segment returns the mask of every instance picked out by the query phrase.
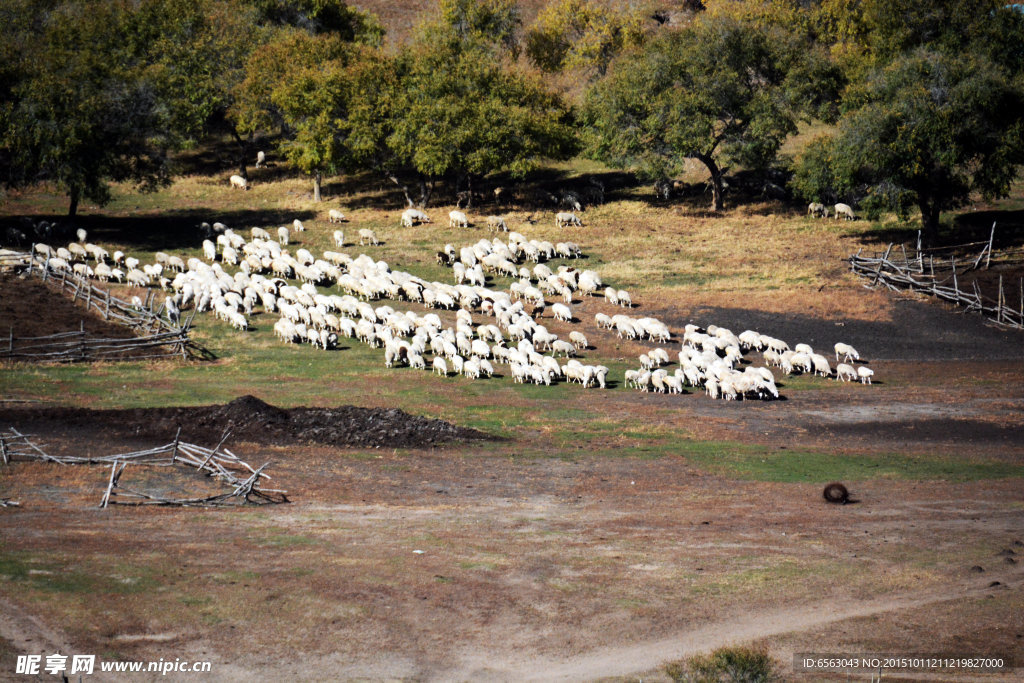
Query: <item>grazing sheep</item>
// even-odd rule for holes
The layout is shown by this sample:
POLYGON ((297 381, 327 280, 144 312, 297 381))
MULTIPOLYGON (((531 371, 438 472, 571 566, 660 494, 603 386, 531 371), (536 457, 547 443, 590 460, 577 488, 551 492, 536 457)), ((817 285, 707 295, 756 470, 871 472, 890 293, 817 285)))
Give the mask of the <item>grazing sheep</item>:
POLYGON ((358 231, 360 240, 359 241, 360 245, 367 243, 374 245, 379 245, 379 241, 373 230, 363 228, 358 231))
POLYGON ((296 232, 302 232, 306 230, 303 223, 297 218, 293 220, 293 227, 296 232))
POLYGON ((836 379, 840 381, 856 381, 858 376, 856 370, 853 366, 843 363, 839 363, 836 367, 836 379))
POLYGON ((820 354, 810 354, 811 361, 813 365, 815 373, 825 377, 831 376, 832 370, 827 358, 820 354))
POLYGON ((289 240, 290 234, 288 228, 284 226, 279 227, 277 232, 278 236, 278 241, 280 245, 286 246, 289 244, 289 240))
POLYGON ((80 243, 85 243, 87 240, 87 230, 80 228, 76 230, 76 235, 80 243))
POLYGON ((508 232, 509 230, 507 225, 503 217, 491 215, 493 216, 487 216, 486 221, 488 228, 491 232, 496 232, 501 231, 508 232))
POLYGON ((569 333, 569 341, 572 342, 577 349, 586 349, 588 346, 588 341, 586 337, 583 333, 574 330, 569 333))
POLYGON ((469 226, 468 218, 464 212, 454 210, 449 213, 449 227, 454 228, 458 227, 463 228, 468 228, 469 226))
POLYGON ((561 303, 556 303, 551 306, 553 315, 557 319, 566 322, 571 322, 573 318, 571 310, 569 306, 561 303))
POLYGON ((871 385, 872 381, 872 378, 874 374, 873 370, 865 366, 859 366, 857 369, 857 373, 862 383, 871 385))
POLYGON ((568 212, 560 212, 556 214, 555 221, 556 228, 571 226, 575 226, 582 227, 582 222, 574 213, 568 212))
POLYGON ((339 230, 335 230, 333 233, 333 238, 334 244, 338 247, 344 247, 344 235, 343 231, 339 230))
POLYGON ((808 215, 816 217, 828 217, 828 210, 822 203, 814 202, 809 204, 808 209, 808 215))
POLYGON ((401 223, 402 227, 412 227, 415 225, 422 223, 430 223, 431 219, 423 212, 417 209, 410 208, 403 212, 401 218, 401 223))
POLYGON ((834 348, 837 362, 839 359, 840 355, 842 353, 844 361, 848 363, 852 360, 859 360, 859 355, 856 349, 849 345, 842 342, 835 344, 834 348))
POLYGON ((834 215, 835 219, 839 219, 841 216, 850 221, 856 220, 852 207, 847 204, 839 203, 834 205, 834 215))
POLYGON ((266 157, 264 151, 258 151, 257 155, 256 164, 256 168, 262 168, 266 166, 266 157))
POLYGON ((248 181, 243 177, 239 175, 232 175, 230 178, 230 183, 233 189, 238 188, 236 189, 248 190, 249 186, 248 181))
POLYGON ((345 216, 340 210, 334 209, 330 209, 328 213, 329 221, 331 223, 338 223, 345 222, 348 220, 345 216))
POLYGON ((619 305, 630 309, 633 305, 630 294, 625 290, 618 290, 617 295, 619 305))

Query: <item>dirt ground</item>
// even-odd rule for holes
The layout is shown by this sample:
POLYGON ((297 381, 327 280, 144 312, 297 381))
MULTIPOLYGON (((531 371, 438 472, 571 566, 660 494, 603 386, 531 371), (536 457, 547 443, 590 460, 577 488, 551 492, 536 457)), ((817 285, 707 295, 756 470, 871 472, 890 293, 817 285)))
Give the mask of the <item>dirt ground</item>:
MULTIPOLYGON (((3 271, 0 275, 0 333, 3 337, 3 349, 7 350, 7 335, 12 334, 15 339, 15 348, 21 348, 16 339, 46 336, 60 333, 84 330, 88 339, 130 339, 135 335, 129 327, 106 321, 92 310, 86 310, 84 304, 75 305, 68 296, 60 295, 38 279, 3 271)), ((125 358, 152 353, 152 349, 127 350, 115 355, 109 355, 108 359, 125 358)))
MULTIPOLYGON (((827 505, 819 484, 756 482, 714 473, 666 447, 657 457, 591 455, 585 447, 544 457, 519 457, 521 450, 543 448, 543 432, 498 442, 441 422, 393 411, 346 408, 281 410, 249 397, 224 406, 122 411, 3 406, 0 422, 34 434, 56 452, 119 451, 167 442, 179 424, 185 436, 207 444, 232 427, 232 449, 253 464, 270 461, 274 484, 288 490, 288 505, 205 510, 96 508, 108 470, 26 462, 0 468, 0 497, 17 500, 21 507, 0 509, 4 564, 0 566, 0 680, 26 680, 13 674, 16 653, 98 653, 102 660, 210 659, 214 673, 179 680, 660 680, 664 663, 726 645, 753 641, 770 649, 788 680, 850 680, 845 674, 797 673, 791 667, 795 652, 1001 656, 1024 668, 1024 489, 1019 478, 972 481, 865 479, 851 484, 852 506, 827 505)), ((878 381, 874 387, 780 386, 785 401, 734 403, 628 392, 577 392, 565 400, 573 407, 624 422, 616 443, 630 443, 626 425, 686 424, 695 439, 851 454, 951 454, 962 459, 1024 464, 1024 363, 1020 358, 1020 338, 929 302, 897 301, 890 319, 862 320, 812 314, 763 314, 727 304, 651 312, 677 329, 689 321, 755 329, 817 345, 840 339, 869 350, 878 381)), ((1021 680, 1020 669, 976 676, 967 671, 888 673, 885 680, 1021 680)), ((604 304, 590 301, 580 309, 590 318, 604 304)))

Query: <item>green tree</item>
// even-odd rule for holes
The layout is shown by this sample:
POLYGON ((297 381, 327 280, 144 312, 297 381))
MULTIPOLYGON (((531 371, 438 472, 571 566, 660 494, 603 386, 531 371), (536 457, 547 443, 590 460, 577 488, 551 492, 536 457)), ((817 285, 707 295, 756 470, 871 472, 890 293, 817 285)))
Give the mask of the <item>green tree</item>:
POLYGON ((812 193, 831 191, 850 200, 859 199, 863 210, 871 217, 890 209, 905 217, 914 206, 920 211, 922 226, 930 239, 937 235, 941 212, 963 206, 974 192, 988 198, 1006 196, 1024 161, 1024 91, 1019 80, 1011 80, 1004 70, 982 55, 953 56, 922 47, 876 71, 848 97, 849 110, 840 121, 834 138, 820 140, 803 155, 796 184, 807 198, 813 198, 812 193))
POLYGON ((613 10, 609 6, 589 0, 556 0, 539 13, 526 35, 526 53, 530 60, 543 71, 552 72, 568 69, 580 69, 593 72, 597 76, 603 76, 614 57, 626 49, 642 44, 644 38, 643 27, 639 16, 613 10))
POLYGON ((69 214, 74 216, 83 197, 103 204, 109 198, 108 181, 136 181, 144 191, 169 182, 168 152, 181 146, 196 125, 190 111, 165 98, 167 81, 160 69, 154 69, 150 46, 138 39, 140 10, 133 2, 41 4, 27 8, 31 14, 19 41, 20 47, 16 69, 20 77, 10 87, 10 99, 4 108, 2 139, 11 167, 7 182, 18 186, 48 179, 69 195, 69 214))
POLYGON ((326 173, 335 173, 344 168, 352 168, 355 156, 348 146, 349 110, 353 89, 350 84, 354 63, 374 53, 372 48, 361 48, 333 34, 314 35, 294 30, 280 34, 279 38, 255 50, 247 66, 247 79, 238 87, 236 104, 232 112, 241 130, 245 132, 276 127, 285 132, 278 146, 283 155, 300 170, 312 176, 314 184, 314 199, 320 202, 322 177, 326 173))
POLYGON ((446 177, 454 180, 457 188, 466 185, 471 197, 473 182, 489 173, 507 170, 519 177, 538 167, 544 159, 565 159, 573 152, 575 135, 567 109, 559 98, 546 89, 540 79, 502 66, 487 46, 464 44, 455 50, 442 47, 405 55, 399 68, 401 74, 389 107, 392 118, 387 142, 392 168, 414 172, 420 184, 420 204, 429 201, 429 188, 436 179, 446 177))
POLYGON ((371 46, 381 46, 385 31, 378 18, 371 13, 350 7, 344 0, 244 0, 258 12, 260 23, 275 26, 287 26, 301 29, 312 34, 331 34, 346 42, 355 42, 371 46))
POLYGON ((789 35, 767 31, 727 17, 708 17, 695 21, 692 28, 658 36, 637 53, 617 62, 608 77, 591 89, 586 100, 587 145, 591 155, 614 166, 635 169, 650 179, 678 175, 687 159, 695 159, 706 167, 712 179, 712 211, 722 210, 724 165, 737 164, 751 169, 764 168, 773 161, 786 137, 794 132, 800 112, 819 111, 829 101, 838 81, 827 60, 816 61, 802 43, 793 44, 789 35))
POLYGON ((69 212, 74 215, 83 197, 103 204, 109 197, 108 181, 135 181, 142 190, 153 189, 170 181, 170 152, 195 143, 225 109, 229 88, 247 51, 260 39, 254 13, 234 0, 154 0, 98 2, 79 1, 26 3, 21 0, 5 4, 2 37, 5 68, 0 66, 0 87, 4 90, 0 112, 0 148, 5 184, 17 186, 48 180, 70 195, 69 212))

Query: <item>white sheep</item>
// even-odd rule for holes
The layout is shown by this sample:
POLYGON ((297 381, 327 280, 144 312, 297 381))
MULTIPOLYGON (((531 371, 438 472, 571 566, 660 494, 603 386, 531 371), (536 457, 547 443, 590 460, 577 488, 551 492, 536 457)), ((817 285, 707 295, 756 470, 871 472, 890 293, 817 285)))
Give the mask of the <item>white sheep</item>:
POLYGON ((630 294, 625 290, 618 290, 617 295, 618 301, 620 306, 628 308, 631 308, 633 304, 630 294))
POLYGON ((568 212, 558 212, 555 217, 555 222, 556 228, 566 227, 571 225, 581 227, 582 225, 581 221, 574 213, 568 212))
POLYGON ((813 202, 808 205, 808 215, 816 217, 828 217, 828 211, 826 207, 821 203, 817 202, 813 202))
POLYGON ((329 223, 338 223, 345 222, 348 220, 345 216, 340 210, 334 209, 330 209, 328 213, 329 223))
POLYGON ((84 243, 87 241, 87 230, 80 228, 76 230, 76 235, 79 242, 84 243))
POLYGON ((491 232, 496 232, 501 231, 508 232, 509 230, 504 218, 500 216, 492 216, 494 215, 486 217, 486 222, 488 227, 491 232))
POLYGON ((844 361, 848 363, 852 360, 859 360, 859 355, 856 349, 849 345, 841 342, 835 344, 834 348, 837 362, 840 357, 842 353, 844 361))
POLYGON ((266 157, 264 151, 258 151, 257 155, 256 164, 256 168, 261 168, 266 166, 266 157))
POLYGON ((306 230, 302 222, 297 218, 293 220, 293 227, 296 232, 302 232, 306 230))
POLYGON ((289 244, 290 233, 286 226, 280 226, 277 231, 279 244, 285 246, 289 244))
POLYGON ((874 374, 873 370, 865 366, 859 366, 857 369, 857 373, 862 383, 871 385, 872 381, 872 378, 874 374))
POLYGON ((834 205, 834 215, 835 219, 839 219, 841 215, 847 220, 851 221, 856 219, 853 209, 849 204, 839 203, 834 205))
POLYGON ((551 308, 554 317, 560 321, 571 322, 573 318, 571 310, 569 306, 561 303, 554 303, 551 308))
POLYGON ((409 208, 402 213, 401 220, 401 225, 404 227, 412 227, 415 225, 422 223, 430 223, 431 219, 424 212, 417 209, 409 208))
POLYGON ((464 212, 454 210, 449 213, 449 227, 454 228, 458 227, 463 228, 468 228, 469 226, 468 218, 464 212))
POLYGON ((358 232, 360 240, 359 241, 360 245, 367 243, 374 245, 379 245, 379 241, 373 230, 364 228, 359 230, 358 232))
POLYGON ((333 233, 333 238, 334 244, 338 247, 344 247, 344 235, 343 231, 339 230, 335 230, 333 233))
POLYGON ((836 367, 836 379, 840 381, 857 381, 857 374, 856 370, 853 366, 843 363, 839 363, 836 367))
POLYGON ((243 177, 239 175, 232 175, 230 178, 230 183, 233 189, 238 188, 236 189, 248 190, 249 188, 248 181, 243 177))
POLYGON ((569 341, 572 342, 577 349, 586 349, 588 346, 588 341, 586 337, 583 333, 574 330, 569 332, 569 341))

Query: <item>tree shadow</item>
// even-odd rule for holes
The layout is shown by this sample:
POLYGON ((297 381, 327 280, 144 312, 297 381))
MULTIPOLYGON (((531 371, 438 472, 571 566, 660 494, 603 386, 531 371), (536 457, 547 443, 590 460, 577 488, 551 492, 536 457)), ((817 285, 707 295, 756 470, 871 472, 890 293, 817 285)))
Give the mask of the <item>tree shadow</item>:
POLYGON ((58 226, 48 236, 36 235, 28 237, 58 245, 62 240, 75 240, 75 229, 84 228, 88 233, 88 239, 93 242, 128 245, 141 250, 193 249, 198 248, 207 236, 200 224, 220 222, 239 232, 255 227, 267 229, 290 224, 296 218, 309 221, 317 216, 316 212, 310 211, 273 209, 224 211, 203 208, 164 210, 158 215, 114 216, 102 214, 83 214, 73 218, 61 215, 8 216, 0 220, 0 226, 12 225, 24 230, 27 225, 36 225, 42 220, 58 226))

